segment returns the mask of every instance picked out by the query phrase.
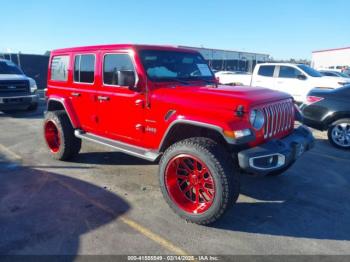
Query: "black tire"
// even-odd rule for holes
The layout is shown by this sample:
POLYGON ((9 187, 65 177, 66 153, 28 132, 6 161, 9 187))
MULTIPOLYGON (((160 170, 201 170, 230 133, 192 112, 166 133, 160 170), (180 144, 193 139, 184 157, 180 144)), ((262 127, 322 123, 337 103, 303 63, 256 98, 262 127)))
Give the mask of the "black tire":
POLYGON ((340 119, 332 123, 330 127, 328 129, 328 134, 327 132, 329 142, 335 147, 341 149, 343 149, 350 150, 350 144, 349 144, 346 146, 342 146, 333 139, 332 133, 334 129, 337 125, 342 124, 346 124, 350 125, 350 118, 343 118, 345 119, 340 119))
POLYGON ((27 109, 27 111, 32 112, 37 111, 38 107, 38 103, 34 103, 30 105, 27 109))
POLYGON ((163 195, 170 208, 181 217, 187 221, 190 222, 203 225, 207 225, 212 223, 219 219, 236 201, 239 195, 240 188, 239 181, 239 175, 233 159, 226 149, 211 139, 203 138, 189 138, 176 143, 169 147, 163 155, 160 161, 159 168, 160 187, 163 195), (183 154, 187 154, 195 157, 201 160, 207 166, 210 171, 215 184, 215 196, 210 207, 204 213, 196 214, 187 212, 176 204, 172 199, 167 189, 165 175, 169 161, 175 157, 183 154))
POLYGON ((44 119, 44 138, 46 137, 45 132, 45 128, 48 122, 53 123, 57 128, 60 140, 57 152, 54 152, 50 147, 47 140, 45 138, 49 153, 51 157, 57 160, 61 160, 63 161, 71 159, 76 156, 79 152, 81 148, 81 139, 77 138, 74 134, 74 130, 71 124, 70 120, 65 111, 54 111, 52 112, 46 112, 44 119))

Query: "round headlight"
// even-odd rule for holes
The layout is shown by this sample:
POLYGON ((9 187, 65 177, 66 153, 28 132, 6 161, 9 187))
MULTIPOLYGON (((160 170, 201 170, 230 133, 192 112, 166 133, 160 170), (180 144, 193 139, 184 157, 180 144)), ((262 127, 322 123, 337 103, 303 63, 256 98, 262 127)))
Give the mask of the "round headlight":
POLYGON ((263 112, 259 110, 255 109, 251 111, 250 116, 250 122, 253 128, 257 130, 259 130, 264 126, 265 122, 265 118, 263 112))

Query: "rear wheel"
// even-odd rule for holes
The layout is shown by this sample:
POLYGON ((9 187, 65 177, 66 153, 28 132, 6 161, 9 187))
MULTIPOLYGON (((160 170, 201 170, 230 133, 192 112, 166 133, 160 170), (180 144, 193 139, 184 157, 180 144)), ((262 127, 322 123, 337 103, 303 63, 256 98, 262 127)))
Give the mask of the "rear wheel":
POLYGON ((191 138, 179 142, 171 146, 164 154, 160 162, 159 173, 161 190, 165 199, 171 208, 181 217, 190 222, 204 225, 212 223, 221 217, 228 208, 232 206, 239 196, 239 178, 231 156, 225 149, 212 140, 205 138, 191 138))
POLYGON ((329 127, 328 132, 328 138, 331 144, 336 147, 338 148, 345 149, 350 149, 350 120, 349 118, 345 118, 336 121, 329 127))
POLYGON ((68 160, 72 158, 80 152, 81 146, 81 140, 74 136, 74 130, 67 115, 64 111, 55 111, 53 112, 47 112, 45 115, 43 130, 44 128, 44 137, 50 154, 54 159, 61 160, 68 160))

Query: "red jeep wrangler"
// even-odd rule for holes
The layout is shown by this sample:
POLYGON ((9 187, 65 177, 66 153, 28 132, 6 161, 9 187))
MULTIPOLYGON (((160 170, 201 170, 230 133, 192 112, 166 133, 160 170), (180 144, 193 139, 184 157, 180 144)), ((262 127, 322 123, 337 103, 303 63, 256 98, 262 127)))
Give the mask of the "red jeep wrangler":
POLYGON ((263 88, 222 86, 217 85, 215 77, 202 56, 196 51, 171 47, 136 45, 106 45, 55 50, 51 54, 48 76, 47 107, 44 123, 44 136, 51 156, 59 160, 66 160, 72 158, 80 151, 82 139, 96 142, 134 156, 153 161, 159 160, 159 177, 161 190, 170 207, 179 215, 189 221, 200 224, 209 224, 218 219, 236 200, 239 194, 239 172, 276 175, 284 172, 305 151, 313 146, 314 140, 310 131, 302 126, 294 129, 294 120, 298 112, 291 97, 287 94, 263 88))

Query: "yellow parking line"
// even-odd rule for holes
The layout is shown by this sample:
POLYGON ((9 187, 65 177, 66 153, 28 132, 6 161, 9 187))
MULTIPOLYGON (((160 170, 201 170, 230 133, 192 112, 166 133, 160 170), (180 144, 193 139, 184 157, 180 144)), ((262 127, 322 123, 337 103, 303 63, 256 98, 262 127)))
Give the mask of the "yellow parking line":
POLYGON ((186 252, 169 241, 158 235, 134 221, 122 215, 121 220, 121 221, 148 238, 155 242, 161 246, 177 255, 185 256, 189 256, 186 252))
MULTIPOLYGON (((188 256, 186 252, 179 247, 145 227, 139 224, 131 219, 121 215, 120 220, 122 222, 130 227, 161 246, 167 250, 177 255, 188 256)), ((88 197, 88 196, 70 185, 64 182, 57 178, 55 178, 49 175, 53 180, 55 180, 63 186, 72 192, 76 194, 96 207, 115 217, 119 216, 112 209, 97 201, 88 197)), ((0 144, 0 151, 12 158, 18 160, 22 159, 21 157, 11 150, 4 146, 5 145, 0 144)))
MULTIPOLYGON (((133 229, 161 246, 167 250, 177 255, 188 256, 186 252, 179 247, 162 237, 143 226, 131 219, 124 216, 120 216, 119 220, 133 229)), ((115 217, 119 216, 113 210, 101 203, 95 200, 90 198, 86 195, 70 185, 56 178, 54 178, 56 181, 69 190, 75 193, 84 199, 89 202, 94 206, 110 214, 115 217)))
POLYGON ((17 160, 17 161, 22 159, 23 158, 5 146, 4 145, 0 144, 0 152, 2 152, 13 160, 17 160))

